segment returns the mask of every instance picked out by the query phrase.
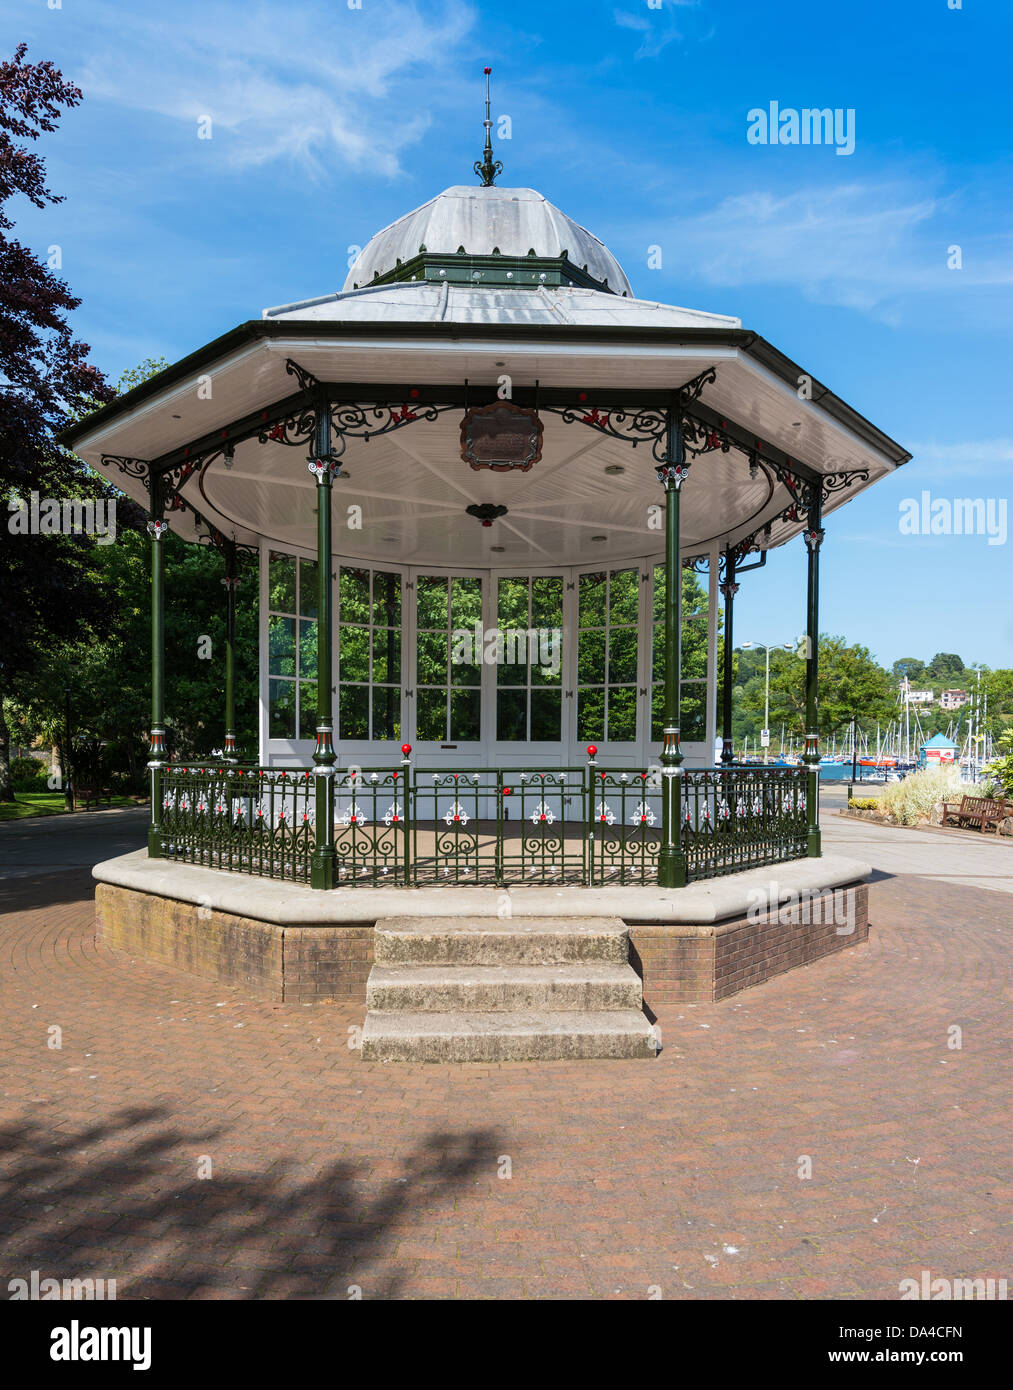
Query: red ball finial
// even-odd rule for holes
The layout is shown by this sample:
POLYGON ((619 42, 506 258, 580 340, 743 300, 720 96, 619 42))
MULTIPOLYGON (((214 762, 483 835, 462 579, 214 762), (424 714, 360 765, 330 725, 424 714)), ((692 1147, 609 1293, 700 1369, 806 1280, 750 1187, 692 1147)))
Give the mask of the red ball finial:
POLYGON ((402 754, 407 757, 411 753, 412 749, 412 745, 408 743, 404 743, 401 747, 402 754))
POLYGON ((483 71, 484 71, 484 75, 491 75, 491 67, 485 67, 483 71))
POLYGON ((594 758, 596 755, 598 750, 596 745, 592 744, 587 745, 587 753, 590 758, 594 758))

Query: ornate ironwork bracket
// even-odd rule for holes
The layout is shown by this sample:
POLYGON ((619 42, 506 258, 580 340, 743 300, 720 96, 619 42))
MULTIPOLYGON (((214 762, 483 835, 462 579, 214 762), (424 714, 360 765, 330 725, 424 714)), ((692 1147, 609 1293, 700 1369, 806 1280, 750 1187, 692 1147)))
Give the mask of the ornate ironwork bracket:
POLYGON ((286 374, 293 375, 297 378, 301 390, 308 394, 320 388, 320 383, 313 373, 290 358, 285 362, 286 374))
MULTIPOLYGON (((566 423, 582 423, 634 448, 642 444, 649 445, 655 462, 660 465, 669 463, 668 438, 673 421, 673 409, 653 406, 635 410, 592 405, 586 392, 580 392, 574 405, 541 404, 540 409, 557 415, 566 423)), ((717 429, 704 423, 688 412, 688 406, 699 398, 705 386, 716 381, 716 368, 710 367, 672 393, 685 450, 694 457, 718 449, 727 453, 732 441, 717 429)))
POLYGON ((148 487, 150 465, 148 461, 126 456, 103 454, 101 458, 102 467, 110 467, 114 466, 122 473, 131 478, 141 480, 148 487))

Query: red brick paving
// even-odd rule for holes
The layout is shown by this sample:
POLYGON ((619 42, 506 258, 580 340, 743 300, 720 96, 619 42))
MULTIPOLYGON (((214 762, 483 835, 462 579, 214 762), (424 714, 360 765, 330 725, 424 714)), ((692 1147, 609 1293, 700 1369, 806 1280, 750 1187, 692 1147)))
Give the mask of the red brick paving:
POLYGON ((120 1298, 334 1297, 465 1298, 647 1298, 653 1286, 667 1298, 895 1299, 904 1276, 1012 1277, 1009 1064, 1010 901, 1006 895, 904 877, 875 885, 870 942, 717 1004, 669 1007, 660 1017, 665 1049, 656 1061, 420 1067, 364 1064, 347 1043, 364 1010, 330 1005, 276 1005, 117 953, 94 942, 90 878, 78 870, 24 881, 0 921, 0 1011, 4 1042, 1 1110, 0 1277, 115 1277, 120 1298), (963 1028, 963 1049, 947 1049, 947 1028, 963 1028), (62 1028, 62 1050, 46 1047, 49 1025, 62 1028), (812 1157, 813 1178, 798 1178, 800 1155, 812 1157), (200 1157, 210 1157, 213 1177, 197 1178, 200 1157), (497 1176, 506 1155, 513 1175, 497 1176))

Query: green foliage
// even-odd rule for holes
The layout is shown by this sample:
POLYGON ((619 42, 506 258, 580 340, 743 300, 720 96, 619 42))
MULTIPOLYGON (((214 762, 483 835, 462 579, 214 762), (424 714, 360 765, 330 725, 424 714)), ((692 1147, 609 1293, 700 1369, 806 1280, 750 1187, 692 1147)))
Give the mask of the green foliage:
POLYGON ((49 765, 33 757, 21 757, 12 760, 10 764, 11 783, 15 791, 33 791, 38 792, 46 790, 49 773, 49 765))
POLYGON ((961 677, 965 674, 964 663, 958 654, 941 652, 936 654, 924 669, 924 677, 930 683, 934 682, 946 684, 961 677))
POLYGON ((125 370, 118 379, 116 386, 117 394, 121 395, 134 388, 168 368, 170 364, 164 357, 143 359, 137 366, 125 370))
POLYGON ((911 657, 903 657, 893 663, 892 672, 895 679, 898 683, 906 676, 913 685, 917 684, 925 673, 926 667, 924 661, 911 657))
POLYGON ((998 739, 995 750, 998 756, 985 767, 984 771, 997 781, 1006 795, 1013 795, 1013 728, 1005 731, 1002 736, 998 739))
MULTIPOLYGON (((848 645, 843 637, 825 635, 820 638, 818 691, 819 705, 819 732, 823 740, 843 730, 856 714, 863 725, 887 721, 895 714, 897 698, 890 676, 874 661, 868 648, 858 644, 848 645)), ((800 736, 805 730, 805 661, 793 652, 778 648, 770 652, 770 719, 772 727, 784 721, 787 731, 800 736)), ((742 712, 762 721, 764 705, 764 657, 763 653, 739 652, 740 672, 753 668, 742 690, 742 712)))

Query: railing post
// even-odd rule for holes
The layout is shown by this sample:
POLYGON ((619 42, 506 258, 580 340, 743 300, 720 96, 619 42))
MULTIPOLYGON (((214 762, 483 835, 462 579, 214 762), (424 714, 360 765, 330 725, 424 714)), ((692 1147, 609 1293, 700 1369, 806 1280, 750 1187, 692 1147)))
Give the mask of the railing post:
POLYGON ((586 830, 588 863, 587 880, 588 887, 593 885, 595 870, 594 855, 597 823, 597 771, 596 760, 597 746, 591 743, 587 748, 588 762, 585 770, 587 831, 586 830))
POLYGON ((662 813, 662 841, 658 858, 658 883, 660 887, 680 887, 686 884, 686 865, 681 838, 681 765, 683 761, 680 742, 681 630, 682 576, 680 548, 680 492, 689 470, 685 457, 681 412, 673 401, 668 414, 667 462, 657 468, 657 476, 666 493, 666 550, 664 719, 661 760, 663 784, 662 813))
POLYGON ((807 582, 806 699, 806 746, 803 760, 808 768, 807 783, 807 857, 821 857, 821 832, 819 824, 819 775, 820 759, 818 721, 819 589, 819 552, 825 534, 822 525, 822 494, 819 482, 811 485, 807 527, 805 538, 808 553, 807 582))
POLYGON ((151 811, 148 835, 148 854, 153 858, 163 857, 162 825, 166 760, 164 713, 164 537, 168 528, 163 518, 163 492, 161 478, 149 466, 148 479, 150 514, 147 529, 151 539, 151 722, 149 760, 151 811))
POLYGON ((734 760, 732 729, 733 653, 733 603, 740 586, 735 581, 735 550, 730 546, 725 553, 725 568, 721 591, 725 601, 723 643, 722 722, 722 742, 721 763, 727 767, 734 760))
POLYGON ((412 824, 411 787, 412 767, 410 755, 413 747, 407 742, 401 745, 402 759, 401 766, 402 790, 404 802, 403 819, 404 865, 404 882, 406 887, 411 886, 412 864, 411 846, 412 824))
POLYGON ((335 752, 333 743, 331 635, 332 631, 332 604, 331 481, 335 465, 331 456, 330 437, 330 408, 325 392, 317 396, 314 431, 314 452, 308 460, 309 471, 316 477, 318 601, 317 618, 317 709, 316 744, 314 753, 316 842, 311 863, 311 886, 315 889, 328 889, 334 886, 336 866, 334 835, 334 786, 335 752))
POLYGON ((494 862, 494 877, 497 885, 502 885, 505 877, 504 850, 505 829, 504 824, 504 798, 503 793, 504 781, 502 769, 496 769, 496 818, 494 862))

